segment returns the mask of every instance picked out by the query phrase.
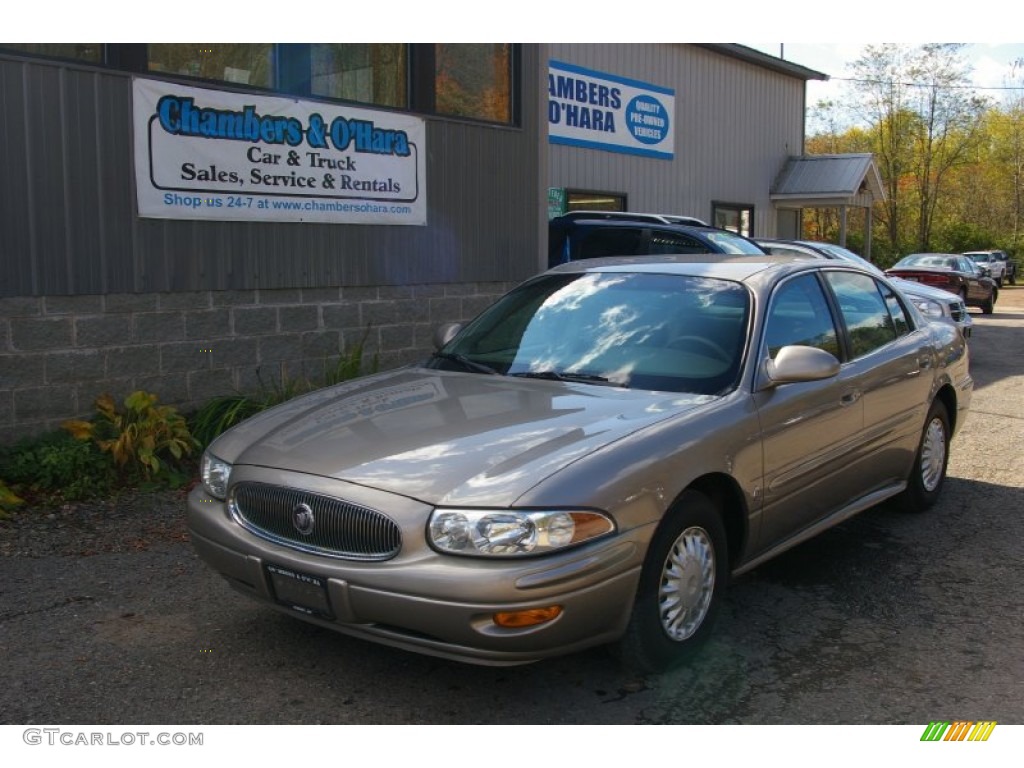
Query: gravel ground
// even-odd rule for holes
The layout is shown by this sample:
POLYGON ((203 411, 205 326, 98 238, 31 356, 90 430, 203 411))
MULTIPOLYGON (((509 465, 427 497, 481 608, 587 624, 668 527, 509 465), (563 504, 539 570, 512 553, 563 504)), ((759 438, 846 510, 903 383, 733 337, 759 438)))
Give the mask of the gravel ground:
POLYGON ((60 504, 36 504, 20 507, 8 520, 0 520, 0 557, 90 556, 105 553, 120 553, 146 551, 159 542, 188 542, 184 513, 187 489, 154 491, 127 491, 112 499, 60 504))

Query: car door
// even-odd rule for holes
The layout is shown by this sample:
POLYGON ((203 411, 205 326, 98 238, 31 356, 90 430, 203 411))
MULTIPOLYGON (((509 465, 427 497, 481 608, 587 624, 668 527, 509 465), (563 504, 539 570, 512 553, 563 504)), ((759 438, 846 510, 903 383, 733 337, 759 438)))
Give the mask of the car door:
MULTIPOLYGON (((856 495, 861 484, 857 457, 863 454, 863 403, 856 371, 844 365, 837 376, 823 381, 768 385, 762 364, 754 398, 761 425, 764 469, 760 534, 753 546, 754 553, 765 550, 834 512, 856 495)), ((824 287, 814 271, 791 278, 776 288, 767 310, 760 350, 761 359, 774 358, 782 346, 797 344, 821 348, 843 360, 839 331, 824 287)))
POLYGON ((834 296, 846 334, 848 349, 845 374, 863 398, 864 424, 861 448, 864 456, 856 461, 860 467, 861 493, 867 494, 905 479, 913 460, 921 430, 931 398, 934 360, 928 335, 913 326, 909 314, 891 287, 867 274, 843 271, 826 271, 823 276, 834 296))
POLYGON ((987 300, 991 292, 991 285, 984 280, 980 267, 967 257, 959 257, 955 260, 955 269, 964 274, 967 284, 968 300, 975 304, 987 300))

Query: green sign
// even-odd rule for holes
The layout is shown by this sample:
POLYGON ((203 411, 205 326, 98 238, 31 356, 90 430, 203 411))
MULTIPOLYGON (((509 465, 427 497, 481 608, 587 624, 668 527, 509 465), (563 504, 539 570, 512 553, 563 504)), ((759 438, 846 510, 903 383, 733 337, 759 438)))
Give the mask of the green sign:
POLYGON ((562 215, 567 212, 566 199, 566 192, 564 188, 549 188, 548 193, 548 214, 549 220, 558 216, 562 215))

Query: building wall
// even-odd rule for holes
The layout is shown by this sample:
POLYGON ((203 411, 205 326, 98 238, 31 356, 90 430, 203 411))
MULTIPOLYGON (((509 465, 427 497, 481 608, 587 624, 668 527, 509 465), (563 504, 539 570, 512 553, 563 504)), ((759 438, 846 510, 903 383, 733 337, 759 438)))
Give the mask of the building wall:
POLYGON ((755 205, 754 235, 775 236, 776 214, 769 198, 770 186, 790 155, 800 155, 803 147, 806 81, 690 44, 551 44, 549 58, 675 90, 675 158, 669 161, 591 149, 557 145, 549 146, 550 186, 627 193, 629 210, 692 215, 711 221, 712 200, 755 205))
POLYGON ((136 388, 156 393, 162 402, 190 408, 219 395, 268 389, 304 378, 316 380, 345 352, 363 343, 367 367, 377 355, 380 371, 427 356, 432 348, 432 333, 443 322, 469 320, 512 285, 509 281, 388 286, 293 288, 0 298, 0 433, 5 441, 59 427, 61 420, 92 413, 96 396, 107 391, 119 400, 136 388))
POLYGON ((427 227, 233 222, 142 219, 135 216, 131 75, 83 65, 40 61, 0 53, 0 374, 0 433, 5 441, 55 426, 63 418, 91 413, 93 399, 106 390, 118 395, 139 387, 155 392, 162 401, 190 409, 209 397, 255 386, 257 368, 267 380, 284 366, 293 375, 322 366, 325 359, 345 351, 369 329, 368 351, 379 353, 381 369, 418 359, 429 350, 432 329, 441 322, 466 320, 511 285, 538 271, 544 243, 546 171, 543 46, 522 46, 521 126, 499 127, 433 117, 427 119, 427 227))

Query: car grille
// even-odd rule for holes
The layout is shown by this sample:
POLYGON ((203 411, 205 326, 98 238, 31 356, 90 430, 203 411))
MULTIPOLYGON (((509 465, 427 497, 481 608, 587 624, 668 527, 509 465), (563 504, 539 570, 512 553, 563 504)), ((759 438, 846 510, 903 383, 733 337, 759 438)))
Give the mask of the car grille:
POLYGON ((234 518, 245 528, 256 535, 279 544, 306 552, 344 559, 363 560, 384 560, 395 556, 401 548, 401 533, 396 523, 381 513, 334 498, 290 488, 258 483, 240 483, 232 489, 229 507, 234 518), (300 527, 310 528, 305 534, 300 527))
POLYGON ((949 303, 949 308, 952 320, 958 323, 963 322, 967 314, 966 305, 961 301, 955 301, 949 303))

